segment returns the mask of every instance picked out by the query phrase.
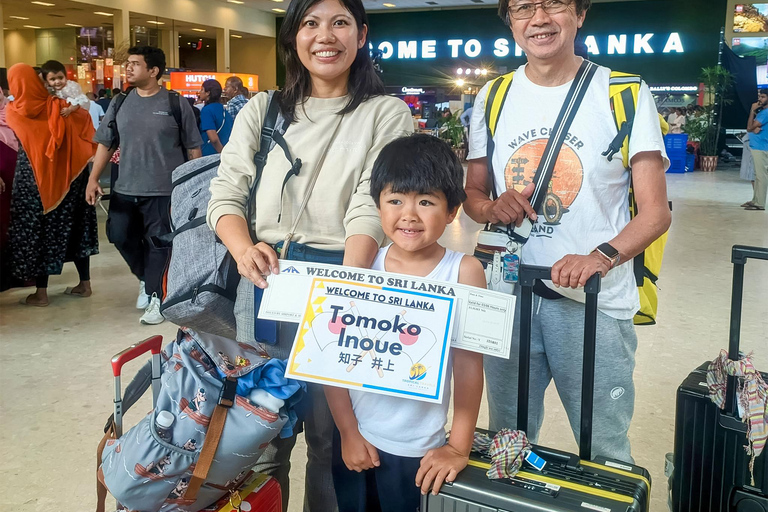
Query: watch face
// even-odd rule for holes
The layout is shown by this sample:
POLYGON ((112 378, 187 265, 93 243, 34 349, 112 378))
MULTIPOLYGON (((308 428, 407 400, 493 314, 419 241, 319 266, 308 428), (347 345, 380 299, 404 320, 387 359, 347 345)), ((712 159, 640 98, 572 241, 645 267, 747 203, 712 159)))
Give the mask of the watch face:
POLYGON ((598 250, 604 254, 608 257, 612 259, 618 256, 619 252, 613 247, 609 243, 604 243, 598 246, 598 250))

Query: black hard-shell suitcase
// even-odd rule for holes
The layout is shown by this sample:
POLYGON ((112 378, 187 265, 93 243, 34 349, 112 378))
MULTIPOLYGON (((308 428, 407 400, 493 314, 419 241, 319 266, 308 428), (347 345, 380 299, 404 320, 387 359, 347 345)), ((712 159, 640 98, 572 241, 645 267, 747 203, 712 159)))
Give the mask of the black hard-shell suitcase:
MULTIPOLYGON (((748 466, 750 459, 744 448, 746 444, 746 427, 738 416, 735 400, 736 387, 734 379, 729 379, 725 410, 720 410, 710 399, 706 379, 707 362, 692 372, 682 383, 677 393, 675 432, 674 465, 672 480, 672 502, 674 512, 768 512, 768 456, 765 451, 756 459, 754 469, 754 486, 748 466)), ((732 251, 733 273, 729 352, 731 358, 739 353, 744 269, 747 259, 768 259, 768 248, 734 246, 732 251)), ((762 373, 763 378, 768 382, 768 374, 762 373)))
MULTIPOLYGON (((490 480, 486 475, 490 460, 473 454, 467 467, 461 472, 453 483, 445 483, 437 496, 429 494, 422 498, 421 512, 530 512, 558 511, 639 512, 649 510, 651 475, 644 469, 627 463, 598 457, 592 460, 591 451, 595 347, 597 315, 597 298, 600 288, 600 275, 594 275, 585 286, 586 300, 584 346, 584 369, 582 379, 582 399, 579 456, 561 451, 534 445, 533 452, 548 463, 541 472, 526 464, 513 479, 490 480)), ((551 268, 522 265, 520 271, 521 296, 518 413, 518 429, 525 430, 527 423, 530 358, 531 318, 533 306, 533 285, 535 280, 550 279, 551 268)))

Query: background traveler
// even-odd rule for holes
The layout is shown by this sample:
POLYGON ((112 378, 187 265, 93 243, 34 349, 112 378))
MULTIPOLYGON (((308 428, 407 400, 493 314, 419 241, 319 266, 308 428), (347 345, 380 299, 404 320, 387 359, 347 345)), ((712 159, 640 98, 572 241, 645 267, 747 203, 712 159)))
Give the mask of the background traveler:
POLYGON ((145 324, 158 324, 164 320, 158 309, 163 296, 162 278, 168 254, 167 250, 154 248, 148 237, 165 234, 170 231, 168 210, 170 201, 172 171, 186 160, 185 150, 190 159, 200 157, 202 141, 189 104, 176 96, 181 124, 175 119, 170 92, 159 85, 158 81, 165 71, 165 56, 161 49, 147 46, 130 47, 126 70, 127 81, 133 88, 127 94, 116 116, 117 101, 112 101, 94 140, 99 143, 85 197, 92 206, 103 193, 99 183, 99 179, 119 143, 121 151, 118 175, 111 193, 109 216, 107 222, 107 235, 141 283, 136 307, 146 311, 139 321, 145 324))
POLYGON ((197 98, 205 104, 200 113, 200 130, 203 142, 202 151, 203 156, 207 156, 220 153, 229 140, 233 123, 233 119, 221 103, 222 89, 218 81, 209 78, 202 85, 197 98))
POLYGON ((232 118, 234 120, 248 101, 249 90, 244 85, 242 81, 239 77, 234 76, 227 79, 225 83, 224 94, 229 100, 226 106, 227 110, 232 118))

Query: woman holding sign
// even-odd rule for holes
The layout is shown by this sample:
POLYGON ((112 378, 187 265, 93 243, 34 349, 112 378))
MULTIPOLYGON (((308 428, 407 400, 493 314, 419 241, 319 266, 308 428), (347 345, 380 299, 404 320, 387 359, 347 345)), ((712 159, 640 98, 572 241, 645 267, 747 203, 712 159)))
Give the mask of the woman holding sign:
MULTIPOLYGON (((242 277, 236 304, 238 342, 251 344, 269 338, 269 332, 262 338, 261 322, 254 319, 254 298, 267 284, 264 276, 278 272, 278 250, 281 257, 369 268, 383 239, 379 216, 369 192, 371 169, 380 149, 393 139, 409 134, 414 129, 409 108, 401 100, 386 96, 383 84, 373 68, 367 45, 368 21, 361 0, 294 0, 289 6, 278 37, 278 51, 286 69, 286 84, 278 100, 286 150, 276 146, 270 151, 249 208, 249 192, 257 173, 254 157, 259 150, 261 131, 271 99, 267 93, 260 93, 239 112, 229 142, 222 152, 219 176, 212 181, 208 220, 237 262, 242 277)), ((336 502, 331 477, 331 450, 333 421, 320 386, 309 385, 308 402, 303 420, 308 452, 304 511, 336 511, 336 502)), ((283 488, 283 508, 287 511, 290 455, 296 437, 274 440, 256 469, 275 475, 283 488)), ((295 336, 296 325, 281 324, 275 344, 266 348, 271 357, 286 359, 295 336)))

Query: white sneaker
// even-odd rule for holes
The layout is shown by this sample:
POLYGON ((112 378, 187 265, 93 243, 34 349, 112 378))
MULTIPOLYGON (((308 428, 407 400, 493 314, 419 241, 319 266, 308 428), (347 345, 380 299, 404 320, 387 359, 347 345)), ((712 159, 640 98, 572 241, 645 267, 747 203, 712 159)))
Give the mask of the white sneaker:
POLYGON ((150 303, 150 296, 146 293, 145 288, 145 282, 140 280, 139 293, 136 303, 136 308, 142 310, 146 310, 150 303))
POLYGON ((160 311, 160 306, 161 302, 157 295, 153 293, 148 306, 140 320, 141 323, 147 325, 155 325, 163 323, 165 320, 160 311))

